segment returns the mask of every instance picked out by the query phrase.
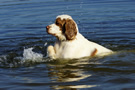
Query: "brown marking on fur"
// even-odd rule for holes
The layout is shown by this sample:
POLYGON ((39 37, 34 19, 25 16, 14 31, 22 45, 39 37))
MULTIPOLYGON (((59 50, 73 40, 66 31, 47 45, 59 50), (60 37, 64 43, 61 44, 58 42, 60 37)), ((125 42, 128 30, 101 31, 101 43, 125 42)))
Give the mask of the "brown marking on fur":
POLYGON ((75 22, 73 20, 69 19, 65 20, 66 19, 61 20, 61 18, 57 18, 55 22, 56 25, 60 27, 60 29, 64 35, 65 35, 67 40, 71 40, 75 39, 76 34, 77 36, 77 31, 75 22))
POLYGON ((65 21, 65 19, 61 20, 61 18, 57 18, 55 22, 56 25, 59 26, 61 31, 64 32, 65 26, 64 27, 65 24, 66 19, 65 21))
POLYGON ((61 18, 57 18, 55 22, 55 24, 59 26, 63 26, 65 22, 65 19, 61 20, 61 18))
POLYGON ((95 56, 98 51, 96 48, 95 49, 90 56, 92 57, 95 56))
POLYGON ((67 40, 71 40, 75 39, 75 37, 77 34, 77 30, 76 25, 74 21, 70 19, 67 19, 65 25, 65 35, 67 39, 67 40))

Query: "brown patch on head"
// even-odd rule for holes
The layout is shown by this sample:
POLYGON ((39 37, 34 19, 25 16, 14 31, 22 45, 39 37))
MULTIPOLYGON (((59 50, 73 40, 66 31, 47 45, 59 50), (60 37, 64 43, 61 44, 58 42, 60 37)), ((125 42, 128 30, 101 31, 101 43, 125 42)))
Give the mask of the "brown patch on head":
POLYGON ((67 39, 67 40, 71 40, 75 39, 75 37, 77 34, 77 30, 76 25, 74 21, 70 19, 68 19, 66 20, 65 29, 65 35, 67 39))
POLYGON ((65 27, 65 22, 66 20, 65 19, 61 20, 61 18, 57 18, 55 22, 56 25, 59 26, 61 31, 63 32, 63 30, 65 27))
POLYGON ((64 20, 66 19, 61 20, 61 18, 57 18, 55 22, 56 25, 60 27, 60 30, 63 32, 61 33, 65 35, 67 40, 71 40, 75 39, 75 37, 77 34, 77 30, 75 22, 71 19, 68 19, 64 20))

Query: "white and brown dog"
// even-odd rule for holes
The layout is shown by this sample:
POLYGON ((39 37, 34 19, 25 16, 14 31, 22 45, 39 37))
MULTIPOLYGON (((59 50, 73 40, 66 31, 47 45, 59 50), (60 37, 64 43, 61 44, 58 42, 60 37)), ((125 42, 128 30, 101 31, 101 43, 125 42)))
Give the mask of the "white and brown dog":
POLYGON ((48 46, 47 50, 48 54, 49 57, 53 59, 59 59, 57 58, 66 59, 70 59, 86 57, 101 56, 109 54, 113 52, 113 51, 106 48, 100 45, 93 42, 87 40, 84 36, 79 33, 77 24, 76 23, 72 18, 71 16, 67 15, 60 15, 56 17, 56 20, 54 24, 49 25, 46 27, 48 34, 50 34, 57 37, 58 40, 56 41, 54 46, 48 46))

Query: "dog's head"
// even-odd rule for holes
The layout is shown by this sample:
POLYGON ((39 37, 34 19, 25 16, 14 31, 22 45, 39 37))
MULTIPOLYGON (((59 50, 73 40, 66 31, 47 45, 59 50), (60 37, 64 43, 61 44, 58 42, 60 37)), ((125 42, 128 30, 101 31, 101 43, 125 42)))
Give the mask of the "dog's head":
POLYGON ((46 27, 48 33, 55 36, 60 40, 74 40, 78 32, 78 28, 76 23, 75 22, 72 18, 71 16, 67 15, 60 15, 56 17, 56 19, 55 23, 47 26, 46 27))

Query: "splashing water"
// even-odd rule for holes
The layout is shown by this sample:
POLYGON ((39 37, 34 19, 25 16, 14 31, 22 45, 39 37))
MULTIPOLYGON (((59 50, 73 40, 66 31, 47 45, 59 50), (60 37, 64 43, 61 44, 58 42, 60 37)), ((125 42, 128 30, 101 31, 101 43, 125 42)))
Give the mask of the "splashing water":
POLYGON ((31 65, 35 63, 35 64, 38 63, 42 62, 46 62, 46 60, 51 60, 46 58, 45 57, 44 59, 43 54, 37 53, 33 51, 32 52, 33 48, 26 48, 28 49, 24 49, 23 52, 23 57, 20 57, 19 55, 19 57, 15 55, 14 54, 14 53, 6 55, 4 55, 0 56, 0 67, 11 67, 9 68, 14 67, 28 66, 31 65))
POLYGON ((43 56, 44 55, 31 51, 34 49, 32 48, 27 48, 29 49, 24 49, 23 56, 23 60, 30 60, 35 61, 42 60, 43 56))

